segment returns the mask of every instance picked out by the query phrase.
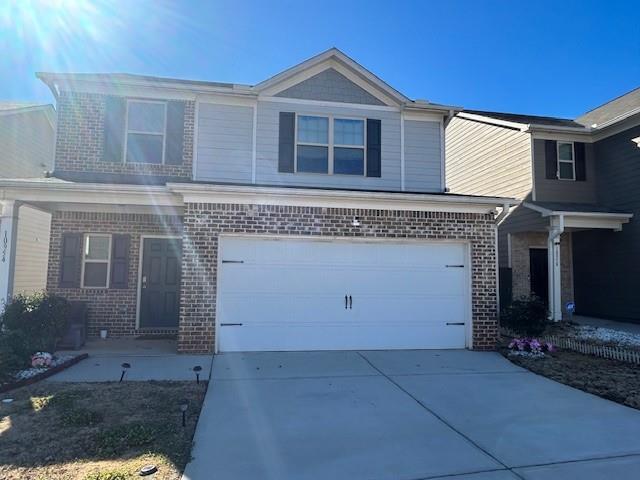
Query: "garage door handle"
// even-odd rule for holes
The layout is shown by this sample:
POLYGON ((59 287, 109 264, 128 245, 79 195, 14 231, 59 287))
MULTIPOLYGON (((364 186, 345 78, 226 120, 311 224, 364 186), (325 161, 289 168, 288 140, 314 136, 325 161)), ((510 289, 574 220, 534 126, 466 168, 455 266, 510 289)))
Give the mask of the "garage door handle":
POLYGON ((466 324, 463 322, 447 322, 446 325, 449 326, 462 326, 466 324))
POLYGON ((349 308, 348 307, 348 297, 349 296, 345 295, 345 309, 349 308))
POLYGON ((352 309, 352 296, 349 296, 349 309, 352 309))

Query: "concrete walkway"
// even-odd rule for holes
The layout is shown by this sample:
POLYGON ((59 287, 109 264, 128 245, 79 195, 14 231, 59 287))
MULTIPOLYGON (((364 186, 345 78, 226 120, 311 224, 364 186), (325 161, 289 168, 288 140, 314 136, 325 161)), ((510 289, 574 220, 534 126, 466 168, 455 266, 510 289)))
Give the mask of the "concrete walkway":
POLYGON ((129 381, 148 381, 152 380, 191 381, 197 379, 193 370, 194 366, 201 366, 200 378, 206 380, 210 377, 212 355, 184 355, 176 353, 176 342, 171 340, 108 339, 110 340, 94 340, 87 343, 84 348, 77 351, 59 352, 75 354, 82 353, 88 353, 90 357, 67 369, 50 377, 45 381, 58 382, 103 382, 118 381, 121 375, 123 363, 129 363, 130 367, 126 372, 124 380, 129 381))
POLYGON ((522 370, 495 353, 460 351, 388 351, 380 352, 316 352, 225 354, 214 357, 212 378, 194 439, 193 459, 186 468, 184 479, 294 479, 301 480, 414 479, 448 478, 462 480, 561 479, 635 479, 640 469, 640 412, 579 391, 522 370))

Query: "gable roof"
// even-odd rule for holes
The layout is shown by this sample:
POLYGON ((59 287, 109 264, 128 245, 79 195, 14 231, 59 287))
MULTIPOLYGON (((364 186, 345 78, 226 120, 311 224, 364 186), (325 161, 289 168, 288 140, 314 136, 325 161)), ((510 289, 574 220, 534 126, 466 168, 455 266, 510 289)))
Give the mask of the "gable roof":
POLYGON ((57 97, 60 85, 73 87, 81 84, 112 89, 114 85, 123 85, 129 87, 142 87, 149 86, 200 93, 218 93, 251 96, 273 96, 282 91, 321 72, 332 68, 345 77, 377 98, 385 105, 396 106, 418 111, 457 112, 462 108, 433 103, 424 100, 412 100, 388 84, 338 49, 334 47, 304 61, 254 85, 181 79, 122 73, 71 73, 37 72, 36 76, 49 86, 53 94, 57 97))
POLYGON ((347 71, 353 73, 371 87, 392 99, 399 104, 410 102, 410 99, 342 52, 338 48, 333 47, 277 74, 255 85, 254 89, 259 92, 268 91, 273 89, 277 89, 280 84, 289 86, 287 80, 294 80, 302 74, 309 72, 315 74, 332 67, 340 73, 347 71))
POLYGON ((640 112, 640 87, 639 87, 608 102, 587 112, 576 119, 577 121, 586 126, 597 128, 602 128, 613 122, 623 119, 640 112))

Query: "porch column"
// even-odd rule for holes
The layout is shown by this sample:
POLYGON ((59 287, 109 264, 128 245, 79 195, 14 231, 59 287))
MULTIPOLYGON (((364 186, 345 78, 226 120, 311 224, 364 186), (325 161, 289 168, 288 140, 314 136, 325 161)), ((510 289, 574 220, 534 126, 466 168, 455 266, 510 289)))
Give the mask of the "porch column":
POLYGON ((549 314, 549 319, 556 322, 562 320, 561 278, 561 265, 560 248, 561 236, 564 231, 564 217, 561 215, 555 218, 552 217, 551 222, 552 227, 549 232, 548 243, 548 254, 549 290, 548 294, 549 314))
POLYGON ((15 265, 15 257, 18 223, 19 202, 12 200, 1 201, 2 209, 2 213, 0 217, 0 309, 1 311, 13 293, 13 289, 15 265))

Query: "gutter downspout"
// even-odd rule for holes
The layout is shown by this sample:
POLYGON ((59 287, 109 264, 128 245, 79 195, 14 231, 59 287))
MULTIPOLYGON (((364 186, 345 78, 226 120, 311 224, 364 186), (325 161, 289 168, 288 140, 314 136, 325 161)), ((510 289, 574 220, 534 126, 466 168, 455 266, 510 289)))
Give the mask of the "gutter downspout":
POLYGON ((564 215, 558 215, 558 225, 551 228, 549 232, 548 243, 548 256, 549 290, 548 294, 549 314, 549 320, 556 322, 562 320, 561 287, 561 273, 560 246, 561 236, 564 232, 565 228, 564 215))

